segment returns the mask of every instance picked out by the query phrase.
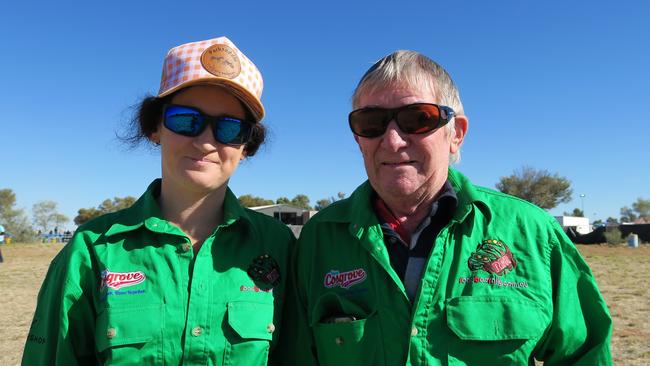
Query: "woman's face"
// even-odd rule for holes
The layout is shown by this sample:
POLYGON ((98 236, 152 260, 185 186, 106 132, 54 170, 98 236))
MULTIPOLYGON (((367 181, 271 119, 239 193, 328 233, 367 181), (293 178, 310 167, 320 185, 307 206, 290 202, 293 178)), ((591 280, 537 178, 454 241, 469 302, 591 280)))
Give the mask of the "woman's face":
MULTIPOLYGON (((171 188, 177 192, 188 191, 205 194, 225 186, 239 164, 240 160, 244 158, 244 145, 238 146, 233 146, 221 144, 215 141, 210 126, 206 126, 202 133, 195 137, 188 137, 177 134, 169 130, 160 123, 157 132, 152 135, 152 140, 159 141, 161 149, 162 171, 163 186, 171 188)), ((235 97, 224 89, 214 86, 200 85, 187 88, 179 92, 172 98, 171 103, 198 108, 204 113, 211 116, 227 116, 245 119, 245 110, 241 102, 235 97)))

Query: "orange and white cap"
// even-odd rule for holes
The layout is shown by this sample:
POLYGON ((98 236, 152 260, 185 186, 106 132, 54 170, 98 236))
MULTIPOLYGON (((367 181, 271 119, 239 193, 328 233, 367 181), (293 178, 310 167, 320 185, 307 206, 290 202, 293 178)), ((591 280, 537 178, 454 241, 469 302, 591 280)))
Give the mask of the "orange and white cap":
POLYGON ((227 89, 245 104, 258 122, 264 117, 264 108, 261 102, 263 83, 262 75, 256 66, 225 36, 213 39, 184 44, 170 49, 165 58, 158 97, 163 97, 183 88, 199 84, 211 84, 221 86, 227 89))

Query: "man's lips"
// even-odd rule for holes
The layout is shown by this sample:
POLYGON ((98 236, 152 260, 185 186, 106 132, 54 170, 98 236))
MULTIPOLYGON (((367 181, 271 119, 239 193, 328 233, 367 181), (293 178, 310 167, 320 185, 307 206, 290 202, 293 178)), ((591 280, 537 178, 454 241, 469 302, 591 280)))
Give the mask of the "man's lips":
POLYGON ((411 165, 416 163, 416 161, 414 160, 404 160, 406 161, 388 162, 382 162, 381 164, 385 166, 398 166, 411 165))

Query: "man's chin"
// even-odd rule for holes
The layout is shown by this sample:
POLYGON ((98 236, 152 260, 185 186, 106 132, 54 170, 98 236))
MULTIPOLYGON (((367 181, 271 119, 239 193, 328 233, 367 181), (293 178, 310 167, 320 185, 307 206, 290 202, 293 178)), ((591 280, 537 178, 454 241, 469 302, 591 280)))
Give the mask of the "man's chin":
POLYGON ((381 197, 388 196, 395 198, 404 197, 408 197, 417 191, 417 187, 411 182, 406 182, 402 180, 393 180, 389 181, 383 181, 378 185, 373 184, 373 186, 377 192, 381 197))

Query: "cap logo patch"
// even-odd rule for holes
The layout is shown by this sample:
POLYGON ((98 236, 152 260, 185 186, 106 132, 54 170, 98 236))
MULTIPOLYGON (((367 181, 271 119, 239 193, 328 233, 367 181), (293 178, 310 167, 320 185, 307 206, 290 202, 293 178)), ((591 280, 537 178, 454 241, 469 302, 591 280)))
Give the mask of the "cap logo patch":
POLYGON ((468 260, 468 266, 471 271, 483 270, 489 273, 495 274, 500 276, 509 272, 517 266, 517 263, 512 253, 506 244, 498 240, 492 239, 488 239, 478 244, 475 252, 473 252, 468 260))
POLYGON ((201 63, 204 69, 210 73, 218 77, 222 77, 232 79, 238 76, 241 71, 241 65, 236 52, 228 46, 224 44, 215 44, 206 49, 201 56, 201 63))
POLYGON ((127 287, 135 285, 140 283, 144 281, 146 277, 144 273, 140 271, 119 273, 120 272, 112 272, 107 269, 102 272, 102 283, 101 288, 107 287, 115 290, 119 289, 123 287, 127 287))
POLYGON ((325 275, 324 280, 324 286, 327 288, 340 287, 346 289, 352 286, 360 283, 364 281, 367 276, 366 272, 363 268, 360 268, 349 271, 343 272, 336 270, 332 270, 325 275))

